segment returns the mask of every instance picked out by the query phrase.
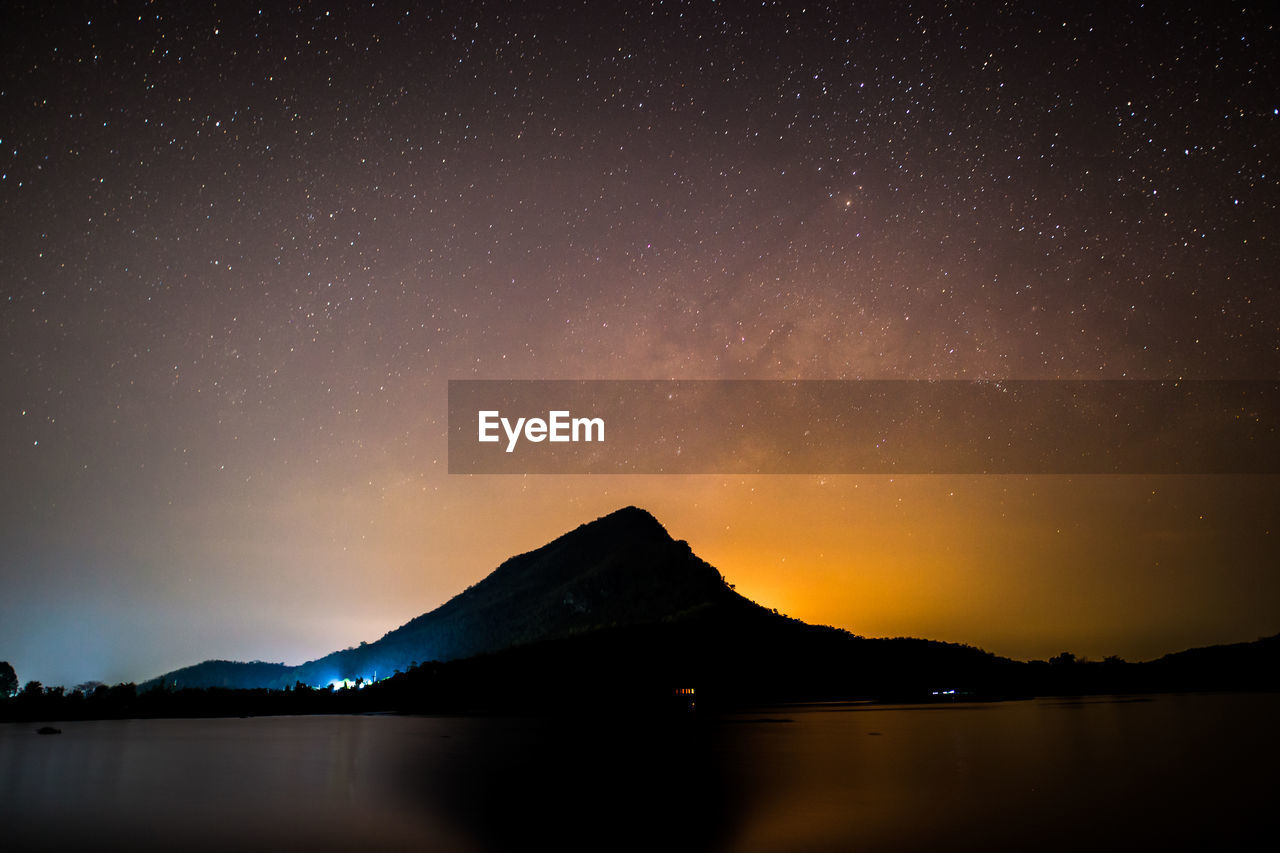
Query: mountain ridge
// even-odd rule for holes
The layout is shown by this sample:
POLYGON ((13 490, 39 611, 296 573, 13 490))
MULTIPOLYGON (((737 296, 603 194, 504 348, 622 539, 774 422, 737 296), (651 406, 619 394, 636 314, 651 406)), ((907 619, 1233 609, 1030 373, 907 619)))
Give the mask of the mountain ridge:
POLYGON ((440 605, 369 642, 300 664, 207 660, 142 683, 141 689, 314 687, 355 680, 373 681, 429 663, 445 665, 451 673, 439 683, 455 685, 457 695, 485 696, 487 682, 509 682, 503 698, 490 697, 498 707, 520 695, 547 695, 552 684, 572 693, 576 683, 626 685, 695 682, 744 699, 807 698, 861 695, 928 696, 932 687, 967 686, 969 695, 1026 695, 1050 693, 1266 686, 1280 654, 1280 634, 1255 641, 1189 649, 1143 663, 1077 661, 1067 654, 1048 662, 1017 662, 968 645, 910 638, 867 639, 838 628, 809 624, 777 613, 738 594, 717 569, 697 556, 686 541, 673 539, 654 515, 630 505, 576 527, 540 547, 506 559, 488 575, 440 605), (471 672, 467 682, 450 681, 471 672))
POLYGON ((627 506, 574 528, 542 546, 507 559, 485 577, 437 607, 384 634, 379 639, 296 665, 208 661, 175 670, 143 683, 143 687, 291 687, 296 680, 314 686, 341 680, 385 676, 419 662, 452 660, 611 627, 672 621, 709 607, 752 608, 770 612, 733 591, 718 570, 695 555, 686 541, 673 539, 656 517, 639 507, 627 506))

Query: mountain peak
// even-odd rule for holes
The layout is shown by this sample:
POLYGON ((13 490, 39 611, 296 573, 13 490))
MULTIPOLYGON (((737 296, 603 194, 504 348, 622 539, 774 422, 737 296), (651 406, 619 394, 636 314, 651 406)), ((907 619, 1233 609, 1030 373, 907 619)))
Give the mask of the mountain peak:
POLYGON ((694 555, 686 542, 675 540, 652 514, 638 507, 627 506, 579 526, 535 550, 510 558, 476 586, 477 590, 487 587, 501 587, 509 595, 513 586, 531 586, 541 590, 558 589, 566 584, 577 586, 587 584, 603 595, 609 590, 617 592, 624 588, 674 584, 687 591, 690 574, 704 581, 709 577, 722 584, 719 573, 694 555))
POLYGON ((696 556, 687 542, 675 540, 652 514, 636 506, 626 506, 578 527, 534 550, 509 558, 486 577, 431 612, 423 614, 375 641, 301 665, 272 681, 288 684, 294 678, 313 684, 404 669, 413 661, 448 660, 499 651, 506 648, 576 635, 604 628, 660 624, 740 602, 716 569, 696 556))
POLYGON ((639 526, 656 527, 666 533, 665 529, 657 519, 645 509, 632 505, 628 505, 599 518, 582 526, 588 526, 592 524, 607 523, 618 523, 639 526))
POLYGON ((674 541, 663 525, 650 512, 635 506, 626 506, 594 520, 580 525, 543 548, 550 547, 563 540, 585 535, 607 537, 602 543, 614 548, 620 544, 639 541, 662 542, 670 542, 674 541))
POLYGON ((668 535, 667 530, 649 511, 636 506, 626 506, 602 516, 594 521, 579 525, 579 529, 596 525, 609 526, 623 526, 638 530, 660 530, 664 535, 668 535))

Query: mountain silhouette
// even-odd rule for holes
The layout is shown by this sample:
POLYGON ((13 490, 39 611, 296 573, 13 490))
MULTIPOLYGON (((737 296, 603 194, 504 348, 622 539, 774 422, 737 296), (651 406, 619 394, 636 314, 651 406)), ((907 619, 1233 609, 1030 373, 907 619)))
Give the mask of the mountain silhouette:
POLYGON ((488 576, 439 607, 372 641, 298 665, 213 660, 171 672, 143 684, 140 688, 289 688, 295 685, 324 686, 343 679, 373 681, 395 707, 424 709, 543 708, 581 700, 639 704, 683 686, 697 686, 699 701, 733 703, 860 697, 911 700, 967 696, 981 698, 1072 693, 1273 687, 1280 636, 1247 644, 1191 650, 1144 664, 1076 661, 1073 655, 1023 664, 965 645, 910 638, 867 639, 836 628, 811 625, 760 606, 735 592, 718 570, 696 556, 685 541, 675 541, 651 514, 628 506, 580 527, 537 549, 508 559, 488 576))
POLYGON ((419 662, 454 660, 525 645, 631 626, 671 624, 726 610, 780 619, 734 592, 716 569, 696 556, 686 542, 674 540, 651 513, 628 506, 580 527, 533 551, 508 559, 488 576, 439 607, 384 635, 381 639, 298 665, 212 661, 169 672, 142 687, 287 687, 298 681, 317 686, 336 680, 383 677, 419 662))

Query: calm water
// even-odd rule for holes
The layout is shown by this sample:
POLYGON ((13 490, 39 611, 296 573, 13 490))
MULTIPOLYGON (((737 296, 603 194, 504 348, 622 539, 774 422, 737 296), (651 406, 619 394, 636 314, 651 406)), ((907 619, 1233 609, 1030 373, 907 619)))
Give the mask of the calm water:
POLYGON ((1139 700, 1100 698, 941 706, 840 706, 789 708, 681 725, 592 717, 559 721, 512 718, 315 717, 65 723, 62 736, 36 736, 37 723, 0 725, 0 847, 36 848, 155 849, 657 850, 806 851, 973 849, 1054 850, 1243 849, 1254 834, 1276 832, 1279 695, 1192 695, 1139 700))

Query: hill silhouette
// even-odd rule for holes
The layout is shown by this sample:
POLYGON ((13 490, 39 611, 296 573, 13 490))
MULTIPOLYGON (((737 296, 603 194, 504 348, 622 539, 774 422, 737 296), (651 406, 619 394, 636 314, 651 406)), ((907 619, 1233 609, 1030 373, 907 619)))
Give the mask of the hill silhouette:
POLYGON ((902 700, 1160 690, 1273 688, 1280 639, 1186 651, 1144 664, 1079 661, 1067 653, 1050 661, 1020 663, 968 646, 921 639, 867 639, 839 629, 807 624, 756 604, 734 591, 718 570, 696 556, 686 542, 674 540, 651 514, 631 506, 580 526, 538 549, 508 559, 488 576, 439 607, 372 641, 298 665, 214 660, 177 670, 141 685, 141 689, 291 688, 298 683, 316 688, 346 679, 379 682, 379 692, 397 707, 505 708, 573 703, 582 695, 628 702, 660 696, 681 685, 698 686, 699 701, 750 702, 861 697, 902 700))
POLYGON ((837 629, 810 625, 775 613, 736 593, 716 569, 696 556, 686 542, 673 539, 657 519, 642 509, 628 506, 580 527, 533 551, 510 558, 480 582, 431 611, 373 641, 299 665, 210 661, 180 669, 143 684, 141 688, 286 688, 299 681, 315 687, 344 679, 380 679, 423 662, 445 662, 518 650, 499 659, 523 661, 545 681, 553 681, 552 672, 608 671, 696 676, 705 684, 712 672, 757 683, 779 680, 825 686, 834 679, 847 684, 852 666, 868 679, 881 682, 890 671, 906 666, 919 678, 945 679, 948 674, 1004 660, 969 647, 921 640, 866 640, 837 629), (598 659, 601 650, 609 650, 608 667, 598 659))
POLYGON ((375 641, 296 666, 209 661, 171 672, 143 685, 175 687, 285 687, 298 680, 315 685, 343 679, 371 678, 407 669, 415 662, 446 661, 607 628, 678 620, 705 609, 729 605, 755 607, 728 587, 718 571, 694 555, 686 542, 674 540, 651 514, 635 507, 628 507, 581 526, 538 549, 508 559, 487 577, 432 611, 414 619, 375 641))

